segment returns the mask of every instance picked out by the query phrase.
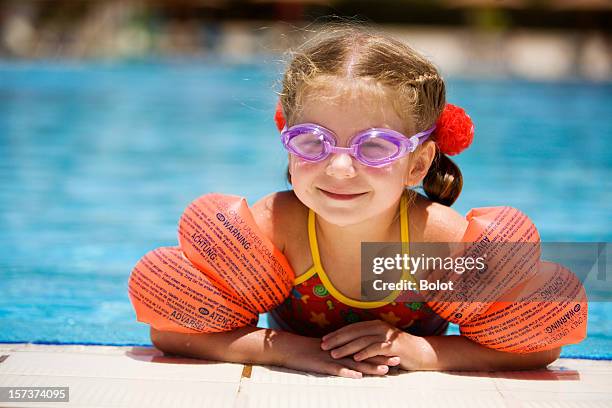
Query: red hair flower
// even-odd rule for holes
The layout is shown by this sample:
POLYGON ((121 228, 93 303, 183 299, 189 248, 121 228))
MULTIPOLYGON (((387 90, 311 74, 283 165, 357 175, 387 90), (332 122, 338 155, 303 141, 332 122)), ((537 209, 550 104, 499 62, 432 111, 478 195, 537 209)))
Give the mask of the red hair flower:
POLYGON ((286 122, 286 121, 283 115, 282 108, 280 101, 279 100, 276 107, 276 111, 274 116, 274 120, 279 131, 282 131, 285 126, 286 122))
POLYGON ((474 134, 474 126, 471 119, 462 108, 451 104, 447 104, 436 124, 436 129, 434 133, 434 139, 441 152, 448 155, 454 155, 458 154, 468 147, 472 143, 474 134))

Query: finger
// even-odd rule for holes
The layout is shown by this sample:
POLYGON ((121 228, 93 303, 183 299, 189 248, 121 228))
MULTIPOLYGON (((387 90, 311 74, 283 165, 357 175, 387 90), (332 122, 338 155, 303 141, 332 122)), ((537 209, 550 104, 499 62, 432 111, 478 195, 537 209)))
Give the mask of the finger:
MULTIPOLYGON (((315 371, 325 374, 333 375, 342 377, 358 379, 363 377, 363 373, 358 370, 353 369, 349 366, 334 362, 325 362, 319 367, 315 368, 314 372, 315 371)), ((354 364, 353 367, 357 367, 354 364)))
POLYGON ((398 354, 393 352, 391 342, 380 342, 372 344, 359 352, 352 357, 357 361, 362 361, 367 359, 378 355, 387 356, 395 356, 398 354))
POLYGON ((359 329, 366 328, 372 325, 374 323, 379 321, 377 320, 371 320, 367 321, 363 321, 354 323, 344 326, 337 330, 329 333, 322 337, 322 340, 325 341, 330 339, 336 336, 344 333, 349 332, 355 329, 359 329))
POLYGON ((399 356, 388 357, 389 356, 375 356, 363 360, 361 361, 365 362, 378 365, 386 365, 390 367, 398 366, 401 362, 401 360, 399 356))
POLYGON ((384 335, 387 329, 380 320, 374 320, 370 321, 367 321, 355 323, 345 326, 323 337, 322 340, 321 346, 323 350, 329 350, 345 344, 359 337, 362 337, 368 335, 384 335))
POLYGON ((372 344, 381 342, 379 336, 363 336, 365 337, 360 337, 344 345, 334 349, 330 353, 331 357, 336 359, 344 357, 350 355, 354 354, 366 348, 372 344))
POLYGON ((364 374, 377 375, 384 375, 388 373, 389 369, 388 365, 382 364, 373 364, 365 362, 361 362, 355 361, 349 358, 346 358, 338 361, 349 368, 353 370, 358 371, 364 374))

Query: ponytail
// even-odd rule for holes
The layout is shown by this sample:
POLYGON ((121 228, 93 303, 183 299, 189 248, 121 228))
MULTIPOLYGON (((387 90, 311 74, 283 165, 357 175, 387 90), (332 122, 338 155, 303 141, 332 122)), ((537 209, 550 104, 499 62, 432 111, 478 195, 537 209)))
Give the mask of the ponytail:
POLYGON ((463 180, 461 172, 457 165, 447 156, 437 150, 436 156, 427 174, 423 180, 423 189, 429 199, 439 203, 450 207, 456 200, 459 196, 461 192, 463 184, 463 180))

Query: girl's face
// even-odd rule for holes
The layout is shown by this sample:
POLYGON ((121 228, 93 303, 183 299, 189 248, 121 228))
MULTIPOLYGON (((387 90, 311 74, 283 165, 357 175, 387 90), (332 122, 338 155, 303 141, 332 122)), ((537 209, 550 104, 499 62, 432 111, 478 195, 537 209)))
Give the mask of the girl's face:
MULTIPOLYGON (((427 172, 429 162, 424 170, 415 165, 415 157, 423 148, 380 168, 367 167, 348 154, 332 154, 323 161, 316 163, 307 162, 293 155, 289 154, 289 170, 291 174, 291 181, 296 195, 301 201, 329 223, 341 226, 356 224, 382 213, 396 205, 406 185, 417 184, 427 172)), ((302 109, 295 119, 295 123, 314 123, 332 130, 337 135, 337 146, 346 147, 350 138, 360 131, 374 127, 389 128, 409 136, 413 129, 406 129, 405 124, 395 112, 390 103, 362 95, 351 94, 334 98, 305 98, 302 109)))

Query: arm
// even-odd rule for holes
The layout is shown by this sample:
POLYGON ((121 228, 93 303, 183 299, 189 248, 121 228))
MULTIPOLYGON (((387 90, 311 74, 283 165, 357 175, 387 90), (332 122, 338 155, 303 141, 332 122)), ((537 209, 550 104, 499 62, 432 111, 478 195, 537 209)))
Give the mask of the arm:
MULTIPOLYGON (((222 361, 281 365, 282 361, 277 354, 271 352, 278 349, 274 344, 287 337, 287 333, 274 330, 267 330, 249 326, 228 332, 188 334, 157 330, 152 327, 150 333, 153 344, 159 349, 168 353, 198 358, 222 361)), ((281 215, 286 211, 286 200, 281 199, 287 194, 281 193, 272 193, 255 203, 251 208, 251 212, 257 225, 265 236, 269 238, 278 249, 283 250, 284 244, 284 237, 279 226, 282 225, 281 215)))
POLYGON ((357 362, 376 356, 396 356, 400 358, 400 368, 407 370, 424 370, 489 371, 531 369, 544 368, 559 357, 561 348, 551 350, 526 354, 510 353, 491 349, 481 345, 463 336, 435 336, 421 337, 412 335, 380 320, 373 320, 351 324, 323 337, 321 345, 322 350, 330 350, 333 358, 344 358, 352 355, 357 362))
POLYGON ((321 350, 320 345, 320 339, 296 335, 285 331, 266 329, 249 326, 228 332, 189 334, 169 332, 162 332, 151 328, 151 339, 155 347, 167 353, 196 358, 239 363, 285 366, 290 369, 309 371, 352 378, 361 378, 362 374, 383 375, 387 373, 389 365, 399 365, 399 359, 393 362, 381 357, 367 361, 357 362, 350 358, 340 359, 333 359, 328 352, 321 350))
MULTIPOLYGON (((399 365, 399 359, 381 357, 361 362, 357 362, 350 358, 336 360, 320 348, 320 339, 295 335, 289 332, 251 327, 245 327, 228 332, 187 334, 151 329, 151 339, 154 345, 165 352, 198 358, 232 362, 277 365, 300 370, 352 377, 359 377, 362 373, 384 375, 390 365, 399 365)), ((251 211, 255 221, 264 235, 268 237, 277 248, 284 250, 290 224, 286 220, 295 214, 293 193, 282 192, 272 194, 263 198, 252 206, 251 211)))
MULTIPOLYGON (((413 339, 413 346, 422 351, 422 369, 433 370, 507 370, 540 368, 545 367, 557 359, 561 351, 560 347, 546 351, 524 354, 504 352, 488 348, 477 343, 464 336, 431 336, 413 339)), ((468 225, 467 219, 451 208, 434 203, 430 203, 426 208, 428 216, 424 218, 428 222, 422 226, 424 230, 424 241, 439 242, 458 242, 462 241, 468 225)))
POLYGON ((453 336, 439 336, 421 337, 413 336, 414 347, 422 351, 422 357, 421 370, 493 371, 503 370, 515 370, 544 368, 559 357, 562 348, 526 354, 511 353, 494 350, 483 346, 463 336, 455 335, 453 336))
POLYGON ((151 341, 155 347, 169 354, 182 355, 188 357, 230 362, 276 365, 282 365, 282 359, 279 352, 278 342, 290 333, 269 329, 264 329, 248 326, 230 332, 191 334, 159 331, 151 327, 150 333, 151 341))

